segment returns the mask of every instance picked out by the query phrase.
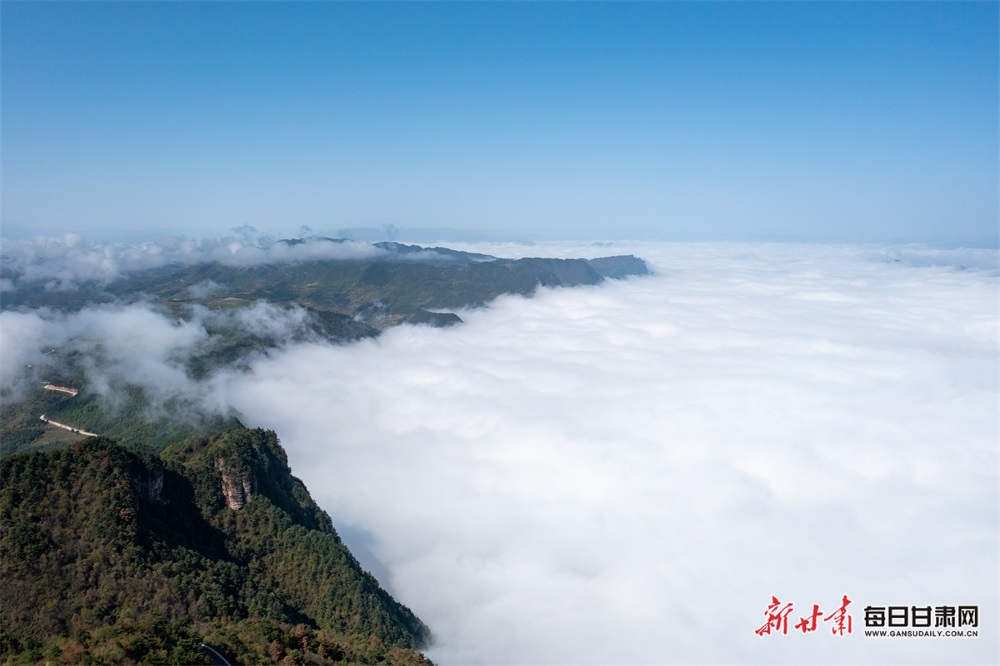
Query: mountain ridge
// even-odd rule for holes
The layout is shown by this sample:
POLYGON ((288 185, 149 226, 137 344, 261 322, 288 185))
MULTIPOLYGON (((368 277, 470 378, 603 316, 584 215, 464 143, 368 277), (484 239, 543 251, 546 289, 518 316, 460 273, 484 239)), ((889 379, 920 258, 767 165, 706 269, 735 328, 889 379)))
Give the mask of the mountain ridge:
MULTIPOLYGON (((440 247, 427 248, 388 241, 369 245, 381 255, 321 260, 307 256, 298 259, 241 266, 228 265, 218 261, 166 266, 135 271, 111 282, 87 281, 71 289, 53 289, 42 279, 30 280, 9 265, 0 274, 13 287, 0 293, 0 309, 43 306, 72 311, 90 304, 133 301, 138 295, 180 313, 183 306, 197 304, 220 310, 244 306, 262 300, 277 304, 298 305, 324 314, 335 339, 366 337, 389 326, 406 322, 419 311, 446 310, 481 306, 503 293, 530 294, 539 286, 577 286, 650 273, 644 261, 630 254, 592 259, 556 259, 535 257, 504 259, 440 247), (375 305, 382 309, 382 317, 373 323, 364 321, 364 310, 375 305), (369 329, 351 324, 366 324, 369 329)), ((278 242, 293 247, 309 243, 347 243, 342 239, 288 239, 278 242)))

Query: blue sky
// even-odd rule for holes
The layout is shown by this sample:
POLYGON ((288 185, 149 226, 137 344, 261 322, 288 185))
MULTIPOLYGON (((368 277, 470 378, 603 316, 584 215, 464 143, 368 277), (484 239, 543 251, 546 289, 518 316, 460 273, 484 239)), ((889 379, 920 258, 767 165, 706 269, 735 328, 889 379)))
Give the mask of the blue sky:
POLYGON ((295 234, 304 224, 323 234, 351 226, 450 227, 520 238, 782 239, 828 241, 908 241, 996 246, 998 231, 998 3, 644 3, 638 4, 30 3, 2 2, 2 234, 8 236, 77 232, 92 236, 159 234, 218 235, 244 223, 278 235, 295 234))

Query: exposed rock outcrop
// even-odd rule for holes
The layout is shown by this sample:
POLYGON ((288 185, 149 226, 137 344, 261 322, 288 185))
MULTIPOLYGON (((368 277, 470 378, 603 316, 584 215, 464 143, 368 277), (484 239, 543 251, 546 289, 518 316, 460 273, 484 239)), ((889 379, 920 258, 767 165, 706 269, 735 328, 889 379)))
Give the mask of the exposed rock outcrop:
POLYGON ((226 500, 228 507, 233 510, 240 510, 252 499, 256 491, 256 485, 254 476, 248 473, 240 474, 234 473, 226 463, 225 458, 216 458, 216 469, 220 472, 221 482, 221 490, 226 500))

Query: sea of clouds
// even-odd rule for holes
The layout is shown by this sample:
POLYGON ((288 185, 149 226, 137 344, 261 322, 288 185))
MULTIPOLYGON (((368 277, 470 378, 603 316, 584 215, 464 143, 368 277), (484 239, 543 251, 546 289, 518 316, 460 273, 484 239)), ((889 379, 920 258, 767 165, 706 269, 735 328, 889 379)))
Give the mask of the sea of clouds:
MULTIPOLYGON (((427 654, 440 663, 995 663, 998 658, 1000 379, 997 251, 787 244, 615 244, 611 247, 567 244, 455 246, 498 256, 593 256, 632 253, 647 259, 655 275, 572 289, 542 289, 532 298, 502 297, 488 307, 460 313, 466 324, 448 329, 402 326, 355 344, 293 343, 254 360, 251 371, 217 373, 197 388, 208 409, 237 411, 248 425, 276 429, 293 467, 366 565, 431 627, 437 641, 427 654), (865 638, 864 606, 979 605, 978 638, 865 638), (828 621, 806 635, 793 627, 817 603, 825 615, 837 610, 847 594, 853 633, 835 637, 828 621), (756 636, 772 597, 794 604, 787 634, 756 636)), ((13 337, 15 313, 0 313, 0 359, 6 367, 46 338, 45 325, 13 337)), ((174 368, 185 339, 199 340, 197 323, 167 322, 159 348, 143 354, 174 368)))

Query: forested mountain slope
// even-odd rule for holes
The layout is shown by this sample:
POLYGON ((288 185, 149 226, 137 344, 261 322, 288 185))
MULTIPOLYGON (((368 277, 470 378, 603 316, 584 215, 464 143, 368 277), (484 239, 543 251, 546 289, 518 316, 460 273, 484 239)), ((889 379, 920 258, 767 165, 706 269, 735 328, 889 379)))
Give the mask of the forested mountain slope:
POLYGON ((214 438, 194 438, 166 449, 159 457, 134 453, 106 439, 92 438, 57 451, 10 456, 0 461, 0 580, 0 650, 12 662, 207 663, 200 644, 204 640, 238 663, 258 663, 289 658, 297 663, 424 663, 423 657, 413 650, 427 644, 431 633, 408 609, 394 601, 357 562, 341 542, 328 515, 315 504, 300 481, 291 475, 285 455, 272 431, 238 429, 214 438))

